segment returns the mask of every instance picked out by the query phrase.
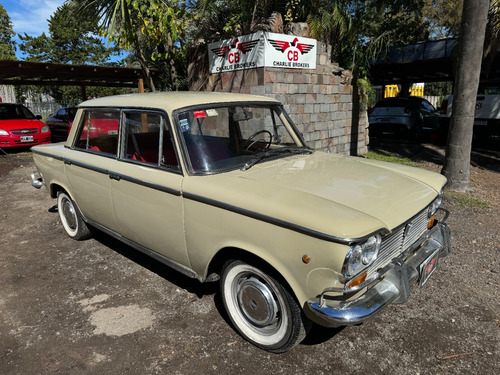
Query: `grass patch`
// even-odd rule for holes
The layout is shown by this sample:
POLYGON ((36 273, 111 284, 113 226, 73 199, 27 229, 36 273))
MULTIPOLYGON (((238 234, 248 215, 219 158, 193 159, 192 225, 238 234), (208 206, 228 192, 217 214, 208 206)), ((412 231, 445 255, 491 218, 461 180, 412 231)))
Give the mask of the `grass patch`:
POLYGON ((408 158, 404 158, 397 156, 384 154, 372 151, 370 151, 362 156, 370 159, 382 161, 394 163, 406 165, 415 167, 419 165, 419 163, 412 160, 408 158))
POLYGON ((449 191, 445 191, 445 198, 451 202, 455 204, 463 207, 472 208, 487 208, 491 207, 490 203, 474 197, 467 193, 462 193, 449 191))

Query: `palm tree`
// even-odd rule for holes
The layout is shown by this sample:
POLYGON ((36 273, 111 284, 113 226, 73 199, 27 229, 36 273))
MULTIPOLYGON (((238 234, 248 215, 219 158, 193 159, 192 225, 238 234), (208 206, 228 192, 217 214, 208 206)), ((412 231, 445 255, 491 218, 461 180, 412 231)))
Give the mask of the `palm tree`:
POLYGON ((136 15, 133 7, 129 6, 129 1, 125 0, 70 0, 70 4, 74 7, 73 10, 76 17, 92 17, 99 20, 99 24, 109 41, 115 41, 120 45, 126 47, 133 46, 148 86, 151 91, 155 91, 155 86, 140 40, 139 32, 144 25, 138 24, 139 19, 136 15))

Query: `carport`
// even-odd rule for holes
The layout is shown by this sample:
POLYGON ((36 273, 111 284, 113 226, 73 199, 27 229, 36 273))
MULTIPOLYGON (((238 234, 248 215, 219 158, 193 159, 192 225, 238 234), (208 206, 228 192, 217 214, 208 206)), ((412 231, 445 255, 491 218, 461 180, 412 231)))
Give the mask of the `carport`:
MULTIPOLYGON (((458 38, 446 39, 416 43, 392 48, 378 57, 377 60, 372 62, 370 66, 370 82, 374 85, 387 85, 394 84, 409 85, 413 83, 424 82, 433 82, 454 81, 455 69, 455 58, 457 53, 458 43, 458 38)), ((497 53, 491 55, 484 59, 481 68, 481 83, 484 84, 500 83, 500 55, 497 53)))
POLYGON ((10 60, 0 60, 0 85, 11 85, 15 86, 24 85, 59 86, 77 86, 81 87, 81 96, 82 100, 87 100, 86 90, 86 86, 116 87, 128 87, 132 88, 137 87, 140 93, 144 92, 144 87, 142 73, 141 69, 109 66, 101 66, 79 65, 47 63, 30 62, 10 60))

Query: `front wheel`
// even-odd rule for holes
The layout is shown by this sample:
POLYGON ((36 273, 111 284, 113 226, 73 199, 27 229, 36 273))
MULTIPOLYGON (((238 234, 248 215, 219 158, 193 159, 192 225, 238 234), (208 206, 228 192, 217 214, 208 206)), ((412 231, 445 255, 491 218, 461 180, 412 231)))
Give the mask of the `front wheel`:
POLYGON ((89 238, 91 235, 91 230, 83 220, 81 215, 77 207, 67 193, 63 191, 59 191, 57 197, 57 205, 60 218, 63 226, 67 234, 72 238, 76 240, 81 240, 89 238))
POLYGON ((309 322, 303 315, 299 305, 286 289, 274 278, 253 265, 237 260, 232 260, 225 263, 220 284, 222 299, 226 310, 233 324, 239 333, 250 342, 260 348, 276 353, 286 352, 299 343, 306 335, 309 322))

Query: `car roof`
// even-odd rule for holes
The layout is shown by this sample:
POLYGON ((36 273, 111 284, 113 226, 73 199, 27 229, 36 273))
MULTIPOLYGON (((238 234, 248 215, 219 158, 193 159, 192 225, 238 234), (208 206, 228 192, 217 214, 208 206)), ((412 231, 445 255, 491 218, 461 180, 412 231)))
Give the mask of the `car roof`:
POLYGON ((21 106, 25 107, 21 104, 15 103, 10 103, 0 102, 0 106, 21 106))
POLYGON ((375 107, 385 107, 383 106, 397 107, 399 106, 404 107, 409 104, 411 103, 422 102, 429 102, 424 98, 411 96, 409 97, 394 97, 386 98, 382 99, 376 103, 375 107))
POLYGON ((180 92, 161 92, 119 95, 94 99, 81 103, 78 107, 129 107, 152 108, 157 108, 166 110, 167 112, 171 112, 176 109, 192 106, 207 104, 212 104, 232 102, 262 102, 279 103, 279 101, 268 97, 243 94, 212 92, 178 91, 180 92))

